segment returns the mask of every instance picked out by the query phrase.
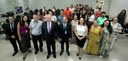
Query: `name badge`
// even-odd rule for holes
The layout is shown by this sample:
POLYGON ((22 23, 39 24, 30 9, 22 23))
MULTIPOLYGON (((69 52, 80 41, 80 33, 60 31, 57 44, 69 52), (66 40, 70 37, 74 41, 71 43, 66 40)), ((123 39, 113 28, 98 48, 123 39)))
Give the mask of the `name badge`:
POLYGON ((67 31, 65 31, 65 34, 67 34, 67 31))

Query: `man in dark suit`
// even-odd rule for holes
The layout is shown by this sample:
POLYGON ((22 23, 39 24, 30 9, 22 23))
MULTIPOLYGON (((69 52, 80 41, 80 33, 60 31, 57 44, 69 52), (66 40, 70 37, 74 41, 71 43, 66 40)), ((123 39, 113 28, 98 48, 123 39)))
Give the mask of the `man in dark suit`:
POLYGON ((53 53, 52 51, 53 55, 53 57, 56 58, 56 54, 55 41, 54 39, 56 34, 56 28, 57 26, 55 22, 51 21, 51 15, 49 15, 51 14, 47 15, 47 21, 43 23, 43 27, 42 25, 43 29, 42 27, 43 31, 42 29, 43 33, 43 37, 46 39, 47 49, 48 52, 47 59, 50 57, 51 53, 51 46, 52 48, 53 53))
POLYGON ((61 39, 61 49, 60 56, 63 54, 64 50, 64 43, 66 43, 66 49, 68 56, 70 56, 69 47, 69 39, 71 39, 71 25, 72 24, 68 23, 68 21, 66 17, 63 17, 63 23, 59 25, 59 36, 61 39))
POLYGON ((12 45, 14 49, 14 52, 12 56, 15 56, 18 52, 18 48, 16 43, 16 39, 19 45, 21 51, 21 47, 20 42, 17 37, 17 24, 14 20, 14 17, 13 16, 9 16, 8 19, 9 19, 9 23, 7 25, 6 30, 7 34, 9 37, 10 42, 12 45))

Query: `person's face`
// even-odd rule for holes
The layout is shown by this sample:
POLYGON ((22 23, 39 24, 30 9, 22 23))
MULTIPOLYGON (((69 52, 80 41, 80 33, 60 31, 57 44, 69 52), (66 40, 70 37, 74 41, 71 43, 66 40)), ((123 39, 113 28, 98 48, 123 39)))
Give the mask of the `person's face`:
POLYGON ((125 12, 125 10, 123 10, 122 13, 123 15, 125 12))
POLYGON ((50 22, 51 20, 51 15, 49 15, 51 14, 47 15, 47 21, 50 22))
POLYGON ((60 14, 63 15, 64 14, 62 10, 60 14))
POLYGON ((65 8, 68 10, 69 10, 69 7, 65 8))
POLYGON ((109 21, 105 21, 104 24, 106 26, 110 25, 109 24, 109 21))
POLYGON ((47 14, 47 11, 45 11, 45 14, 47 14))
POLYGON ((51 11, 48 12, 50 13, 48 14, 53 15, 51 11))
POLYGON ((63 22, 66 23, 68 22, 66 21, 68 21, 66 17, 63 17, 63 22))
POLYGON ((14 18, 13 17, 9 17, 9 22, 13 22, 14 20, 14 18))
POLYGON ((37 15, 33 15, 34 22, 35 21, 39 20, 38 19, 38 16, 37 15))
POLYGON ((74 16, 74 20, 77 20, 77 16, 74 16))
POLYGON ((101 9, 97 9, 100 11, 101 11, 101 9))
POLYGON ((80 21, 81 26, 84 22, 84 19, 82 17, 80 20, 80 21))
POLYGON ((24 16, 23 19, 25 22, 29 19, 28 18, 27 16, 24 16))
POLYGON ((84 15, 86 12, 86 10, 83 10, 84 15))
POLYGON ((114 18, 113 21, 115 23, 117 23, 118 19, 116 18, 114 18))
POLYGON ((102 14, 103 18, 106 14, 104 13, 102 14))
POLYGON ((98 25, 97 21, 94 21, 93 25, 94 23, 94 26, 98 26, 98 25))

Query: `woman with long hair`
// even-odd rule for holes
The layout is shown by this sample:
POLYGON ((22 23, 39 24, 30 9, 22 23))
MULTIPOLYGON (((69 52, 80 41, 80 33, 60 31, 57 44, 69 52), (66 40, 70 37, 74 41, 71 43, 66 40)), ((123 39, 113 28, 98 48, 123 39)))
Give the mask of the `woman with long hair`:
POLYGON ((102 26, 101 25, 102 29, 102 36, 101 43, 100 54, 99 58, 105 58, 109 56, 110 44, 112 38, 112 34, 113 30, 111 24, 110 25, 110 20, 105 20, 102 26))
POLYGON ((123 30, 125 29, 126 21, 126 15, 127 17, 126 10, 124 9, 118 14, 117 19, 118 17, 118 22, 120 23, 123 28, 122 32, 125 32, 123 30))
POLYGON ((74 31, 76 36, 76 42, 78 47, 78 51, 77 56, 79 56, 80 61, 82 57, 83 52, 82 54, 82 49, 84 46, 86 39, 87 33, 88 35, 88 30, 87 25, 84 24, 84 19, 82 18, 80 18, 80 20, 77 26, 76 26, 74 31))
POLYGON ((29 20, 28 16, 24 15, 22 18, 22 21, 19 22, 17 26, 17 32, 19 39, 21 43, 22 51, 23 55, 23 59, 25 59, 27 54, 27 52, 31 52, 30 48, 31 48, 30 40, 29 31, 29 20))

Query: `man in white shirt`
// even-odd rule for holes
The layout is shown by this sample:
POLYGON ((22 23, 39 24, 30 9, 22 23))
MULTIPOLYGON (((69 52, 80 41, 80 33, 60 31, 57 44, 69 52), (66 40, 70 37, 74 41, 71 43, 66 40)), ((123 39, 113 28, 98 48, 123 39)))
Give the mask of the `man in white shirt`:
POLYGON ((39 22, 38 17, 35 13, 33 16, 33 19, 31 21, 29 26, 30 30, 30 37, 33 41, 34 46, 35 50, 35 54, 37 54, 39 50, 40 47, 40 49, 41 53, 43 51, 42 46, 43 48, 42 36, 41 38, 42 34, 42 21, 40 21, 39 22), (38 45, 37 40, 38 40, 40 45, 39 47, 38 49, 38 45))

